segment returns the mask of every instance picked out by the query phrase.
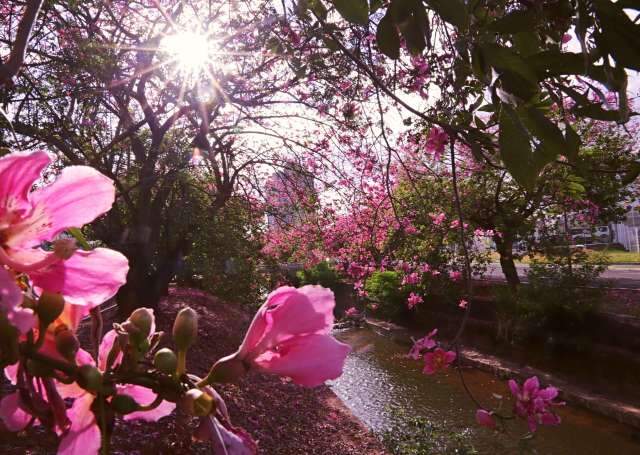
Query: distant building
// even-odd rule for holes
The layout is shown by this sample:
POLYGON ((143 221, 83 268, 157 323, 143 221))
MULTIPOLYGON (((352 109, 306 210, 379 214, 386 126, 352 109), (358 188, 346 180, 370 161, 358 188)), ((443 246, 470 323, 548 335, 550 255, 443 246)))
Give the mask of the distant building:
POLYGON ((270 178, 267 184, 266 195, 268 208, 267 217, 267 222, 269 229, 285 228, 302 220, 305 215, 315 210, 318 199, 318 193, 315 187, 314 178, 309 172, 300 166, 295 164, 290 167, 276 171, 270 178))

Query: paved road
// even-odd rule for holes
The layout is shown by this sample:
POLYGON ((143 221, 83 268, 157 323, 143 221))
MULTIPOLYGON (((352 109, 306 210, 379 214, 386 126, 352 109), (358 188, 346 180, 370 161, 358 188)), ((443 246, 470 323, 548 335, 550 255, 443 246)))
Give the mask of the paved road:
MULTIPOLYGON (((601 276, 598 280, 599 282, 608 281, 612 286, 617 288, 640 289, 640 264, 636 265, 611 265, 601 276)), ((504 275, 499 264, 490 264, 484 279, 504 280, 504 275)), ((526 274, 529 266, 525 264, 516 264, 519 276, 526 282, 526 274)))

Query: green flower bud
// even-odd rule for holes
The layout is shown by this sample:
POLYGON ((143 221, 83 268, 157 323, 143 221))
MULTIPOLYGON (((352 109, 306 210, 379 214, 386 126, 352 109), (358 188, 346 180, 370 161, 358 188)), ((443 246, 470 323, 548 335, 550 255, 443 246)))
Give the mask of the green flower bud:
POLYGON ((111 401, 111 405, 115 412, 122 415, 125 415, 139 410, 140 406, 133 398, 128 395, 114 395, 111 401))
POLYGON ((247 369, 243 362, 234 353, 232 355, 222 358, 215 363, 212 367, 206 378, 202 381, 201 385, 217 383, 230 383, 237 382, 247 371, 247 369))
POLYGON ((154 357, 153 363, 155 367, 160 371, 169 374, 173 374, 176 370, 178 361, 176 355, 170 348, 164 348, 157 351, 154 357))
POLYGON ((65 302, 63 296, 58 293, 53 293, 45 291, 39 298, 36 308, 36 312, 41 324, 46 327, 58 318, 64 309, 65 302))
POLYGON ((75 358, 80 346, 79 342, 74 333, 65 326, 59 326, 55 332, 55 343, 57 351, 66 359, 71 362, 75 362, 75 358))
POLYGON ((82 388, 91 392, 96 392, 101 390, 102 382, 102 374, 97 368, 92 365, 85 364, 85 365, 80 366, 78 374, 78 383, 82 388))
POLYGON ((173 331, 173 338, 178 351, 185 351, 195 342, 197 335, 198 319, 198 315, 193 309, 186 307, 178 313, 174 322, 173 331))
POLYGON ((133 323, 140 333, 140 335, 144 340, 150 336, 152 329, 154 325, 154 315, 153 310, 146 308, 139 308, 132 312, 128 319, 132 323, 133 323))
POLYGON ((183 399, 183 409, 189 414, 199 417, 203 417, 209 415, 213 407, 214 399, 208 394, 199 389, 195 388, 187 391, 183 399))

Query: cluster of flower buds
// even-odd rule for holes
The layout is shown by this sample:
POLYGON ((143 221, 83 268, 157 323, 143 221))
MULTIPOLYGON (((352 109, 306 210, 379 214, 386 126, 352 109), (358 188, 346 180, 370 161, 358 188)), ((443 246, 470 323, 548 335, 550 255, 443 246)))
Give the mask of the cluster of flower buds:
POLYGON ((14 392, 0 398, 0 420, 9 431, 21 431, 33 425, 43 425, 60 437, 58 453, 67 455, 94 454, 108 451, 108 443, 116 415, 125 420, 156 420, 178 409, 200 420, 195 438, 211 441, 216 454, 253 454, 257 446, 246 432, 231 425, 225 403, 214 388, 213 384, 236 381, 252 370, 287 376, 301 385, 314 386, 339 376, 349 348, 330 336, 335 302, 332 291, 318 286, 306 286, 300 289, 282 287, 270 294, 256 316, 238 351, 217 361, 205 379, 187 373, 187 353, 197 340, 198 314, 191 308, 181 308, 175 319, 172 332, 173 349, 160 346, 164 335, 156 330, 154 310, 146 308, 135 309, 125 322, 115 324, 102 338, 99 305, 114 296, 124 283, 128 270, 128 260, 118 252, 102 248, 81 250, 68 232, 78 235, 78 227, 109 211, 115 196, 114 183, 91 168, 79 166, 65 169, 52 185, 32 191, 34 183, 52 159, 43 151, 27 154, 11 154, 0 159, 0 366, 14 387, 14 392), (93 355, 84 350, 77 336, 80 321, 90 315, 92 321, 93 355))

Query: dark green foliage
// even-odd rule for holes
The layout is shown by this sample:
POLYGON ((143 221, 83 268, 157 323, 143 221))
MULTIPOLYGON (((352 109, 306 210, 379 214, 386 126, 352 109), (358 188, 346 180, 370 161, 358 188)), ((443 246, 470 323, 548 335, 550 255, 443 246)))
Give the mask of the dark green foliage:
POLYGON ((330 263, 326 261, 323 261, 309 269, 300 270, 296 275, 300 281, 300 285, 313 284, 320 285, 335 291, 336 287, 340 282, 340 278, 337 272, 330 263))
POLYGON ((372 274, 366 281, 365 286, 369 299, 379 306, 375 313, 385 317, 393 317, 398 315, 406 306, 407 291, 401 286, 401 276, 398 272, 392 271, 377 272, 372 274))

